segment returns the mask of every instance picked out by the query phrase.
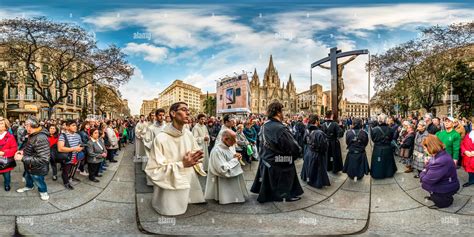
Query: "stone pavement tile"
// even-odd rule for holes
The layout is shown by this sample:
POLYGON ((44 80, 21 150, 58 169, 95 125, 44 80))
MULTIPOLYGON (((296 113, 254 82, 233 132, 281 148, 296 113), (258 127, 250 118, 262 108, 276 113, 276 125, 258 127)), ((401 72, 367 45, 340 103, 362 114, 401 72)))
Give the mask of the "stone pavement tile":
POLYGON ((388 185, 376 185, 372 186, 371 197, 371 212, 391 212, 404 210, 416 208, 422 206, 422 205, 415 201, 409 196, 396 184, 390 184, 388 185))
POLYGON ((417 188, 421 186, 421 183, 419 178, 414 178, 415 173, 411 172, 413 173, 396 173, 394 177, 394 178, 401 188, 406 191, 412 190, 417 188))
POLYGON ((460 186, 460 191, 459 189, 458 194, 468 196, 474 197, 474 185, 472 185, 468 187, 462 187, 462 183, 460 186))
POLYGON ((60 213, 48 215, 30 216, 32 222, 24 223, 17 223, 19 233, 25 235, 78 235, 93 234, 102 236, 132 234, 136 235, 140 233, 137 228, 135 216, 135 204, 125 204, 97 201, 93 201, 85 205, 72 210, 66 211, 60 213))
POLYGON ((421 234, 425 236, 431 235, 440 236, 452 236, 461 235, 468 236, 472 235, 474 229, 473 225, 474 221, 474 217, 470 216, 457 215, 429 209, 425 207, 414 209, 396 212, 384 213, 373 213, 372 212, 367 232, 362 235, 367 236, 381 235, 379 236, 392 235, 402 236, 411 235, 419 235, 421 234))
POLYGON ((130 182, 125 182, 111 181, 109 184, 102 193, 101 192, 97 198, 97 199, 103 201, 119 202, 128 203, 134 203, 135 199, 135 190, 134 183, 130 182))
POLYGON ((472 196, 469 201, 468 201, 464 207, 457 212, 459 214, 469 215, 474 216, 474 199, 472 196))
POLYGON ((81 184, 82 183, 99 188, 104 189, 114 177, 116 173, 116 172, 111 170, 107 170, 102 173, 102 177, 97 177, 98 180, 100 180, 100 182, 96 183, 89 180, 88 177, 83 176, 79 177, 77 177, 81 180, 81 184))
POLYGON ((95 198, 99 194, 104 190, 84 183, 82 183, 74 186, 74 190, 65 190, 54 194, 50 196, 49 202, 59 209, 63 210, 67 210, 78 206, 88 202, 95 198))
POLYGON ((369 193, 371 185, 370 186, 371 177, 366 175, 361 180, 355 181, 353 179, 349 179, 345 182, 341 188, 343 190, 356 192, 360 192, 369 193))
POLYGON ((333 235, 354 233, 362 229, 366 223, 365 221, 339 219, 320 216, 304 211, 284 212, 283 213, 254 215, 250 214, 237 214, 213 212, 206 212, 201 215, 183 219, 163 219, 156 222, 142 222, 141 225, 148 231, 158 234, 175 234, 178 229, 181 235, 237 235, 244 236, 251 235, 333 235))
POLYGON ((58 212, 59 210, 46 201, 41 200, 39 194, 37 190, 32 190, 34 191, 30 191, 31 196, 18 197, 0 197, 1 202, 0 209, 0 215, 4 216, 7 215, 32 215, 48 213, 58 212))
POLYGON ((113 180, 117 181, 126 182, 134 182, 135 180, 135 171, 133 166, 127 165, 121 165, 114 177, 113 180))
POLYGON ((339 190, 335 194, 324 201, 318 204, 305 209, 310 212, 321 215, 331 217, 347 219, 352 219, 367 220, 369 214, 370 200, 370 194, 368 193, 339 190))
MULTIPOLYGON (((305 187, 312 191, 325 196, 330 196, 339 189, 340 189, 342 185, 346 182, 345 179, 342 179, 338 177, 329 176, 331 186, 326 186, 321 189, 317 189, 309 185, 304 185, 304 187, 305 187)), ((303 187, 303 183, 301 183, 302 185, 303 187)))
MULTIPOLYGON (((164 216, 157 213, 153 208, 151 204, 152 194, 137 194, 137 203, 138 215, 140 223, 147 222, 155 222, 164 216)), ((207 204, 202 205, 189 205, 185 214, 174 217, 180 219, 186 219, 192 216, 199 215, 208 211, 204 208, 207 204)), ((174 233, 177 234, 182 234, 180 233, 174 233)))
POLYGON ((207 205, 200 206, 205 209, 210 211, 241 214, 260 214, 277 213, 281 211, 271 202, 265 203, 260 204, 257 200, 258 195, 254 194, 250 194, 245 203, 237 203, 221 205, 214 200, 209 200, 207 205))
POLYGON ((301 200, 300 200, 293 202, 274 202, 275 205, 280 211, 285 212, 298 210, 310 207, 315 205, 327 198, 327 197, 309 190, 307 187, 303 187, 304 193, 301 197, 301 200))
POLYGON ((15 230, 15 217, 13 216, 0 216, 0 236, 14 236, 15 230))
MULTIPOLYGON (((469 201, 470 197, 456 194, 453 196, 454 200, 453 204, 449 207, 448 208, 438 209, 441 211, 447 212, 454 213, 458 211, 463 207, 465 206, 468 201, 469 201)), ((426 206, 430 206, 434 204, 432 201, 429 201, 423 198, 426 196, 429 196, 429 193, 421 188, 418 188, 407 192, 408 195, 417 201, 421 203, 426 206)))
POLYGON ((395 182, 394 178, 387 178, 383 179, 372 179, 372 185, 387 185, 396 184, 396 180, 395 182))
POLYGON ((143 172, 143 174, 140 173, 135 175, 135 189, 136 193, 152 193, 153 191, 153 187, 146 185, 146 176, 143 172))

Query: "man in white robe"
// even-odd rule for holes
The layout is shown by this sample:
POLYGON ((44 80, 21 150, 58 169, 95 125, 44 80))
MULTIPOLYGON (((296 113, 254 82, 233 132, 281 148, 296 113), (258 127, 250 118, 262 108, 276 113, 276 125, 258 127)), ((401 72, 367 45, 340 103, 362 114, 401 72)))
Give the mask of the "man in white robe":
MULTIPOLYGON (((215 145, 222 143, 222 134, 227 130, 231 130, 233 129, 231 128, 235 126, 235 118, 234 118, 230 115, 225 115, 223 119, 223 124, 216 139, 216 143, 215 145)), ((229 148, 235 153, 236 153, 235 145, 229 148)))
POLYGON ((198 144, 201 148, 202 149, 204 154, 203 159, 203 166, 205 171, 209 170, 208 169, 209 150, 208 149, 210 137, 209 134, 206 124, 206 116, 203 114, 199 114, 197 118, 198 120, 198 124, 196 124, 193 128, 193 134, 196 139, 198 144))
MULTIPOLYGON (((149 124, 146 131, 145 138, 143 139, 145 147, 147 157, 151 157, 150 153, 151 153, 154 146, 153 147, 153 142, 156 136, 162 131, 165 126, 164 120, 165 116, 165 110, 161 108, 156 110, 154 115, 150 117, 154 117, 154 122, 149 124)), ((153 186, 153 184, 148 176, 147 177, 147 185, 149 186, 153 186)), ((145 170, 147 162, 142 162, 142 170, 145 170)))
POLYGON ((219 202, 219 204, 240 203, 245 202, 245 198, 248 197, 248 193, 243 175, 243 172, 240 161, 243 157, 239 154, 234 152, 229 148, 236 144, 236 133, 231 130, 225 130, 222 135, 222 142, 216 145, 211 152, 209 163, 208 175, 207 177, 205 195, 205 199, 213 199, 219 202))
POLYGON ((147 125, 144 115, 140 115, 140 121, 136 124, 135 129, 135 152, 137 160, 141 160, 142 162, 146 162, 147 158, 143 139, 144 139, 146 133, 147 125))
POLYGON ((193 168, 204 155, 190 131, 183 128, 189 117, 189 110, 186 103, 182 102, 174 103, 170 108, 170 115, 172 119, 172 123, 165 126, 162 132, 157 135, 153 142, 153 148, 151 151, 149 160, 146 167, 145 172, 150 178, 154 186, 154 191, 152 201, 152 206, 159 214, 172 216, 184 214, 187 209, 188 203, 205 203, 203 192, 196 173, 193 168))

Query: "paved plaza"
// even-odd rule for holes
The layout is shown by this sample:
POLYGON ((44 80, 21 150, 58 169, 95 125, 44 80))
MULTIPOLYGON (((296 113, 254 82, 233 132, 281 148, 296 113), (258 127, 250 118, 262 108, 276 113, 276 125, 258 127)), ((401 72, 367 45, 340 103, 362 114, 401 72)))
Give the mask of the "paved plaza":
MULTIPOLYGON (((373 180, 368 176, 357 182, 348 179, 345 174, 334 175, 330 172, 331 186, 323 189, 315 189, 301 182, 305 192, 300 201, 294 202, 271 203, 259 204, 256 200, 256 195, 252 194, 245 204, 220 205, 210 200, 207 204, 189 205, 186 214, 172 218, 158 215, 151 207, 152 188, 145 186, 145 174, 140 170, 141 165, 133 162, 133 146, 129 145, 118 154, 119 163, 111 164, 99 183, 89 182, 85 177, 78 175, 82 182, 75 182, 73 191, 65 190, 60 180, 52 182, 50 173, 47 179, 50 201, 40 201, 36 190, 22 194, 14 192, 0 192, 0 235, 24 234, 53 235, 132 235, 155 234, 186 235, 261 235, 265 234, 280 235, 329 235, 352 234, 370 235, 413 234, 429 234, 442 235, 455 234, 470 235, 474 230, 474 187, 462 188, 455 196, 454 204, 450 208, 436 210, 427 208, 434 203, 423 200, 427 193, 421 189, 418 179, 413 178, 413 174, 403 174, 404 167, 399 164, 399 170, 393 179, 373 180)), ((255 161, 251 166, 245 166, 245 179, 250 189, 258 165, 255 161)), ((22 168, 14 170, 12 186, 15 189, 23 186, 21 179, 22 168)), ((464 170, 458 170, 460 182, 464 183, 468 178, 464 170)), ((302 161, 297 160, 297 168, 301 171, 302 161)), ((200 181, 204 188, 205 178, 200 181)))

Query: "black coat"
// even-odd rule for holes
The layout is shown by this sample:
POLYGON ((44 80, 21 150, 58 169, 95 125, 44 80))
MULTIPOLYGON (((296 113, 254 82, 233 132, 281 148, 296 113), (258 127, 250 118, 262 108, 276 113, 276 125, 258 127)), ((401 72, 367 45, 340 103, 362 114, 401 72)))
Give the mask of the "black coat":
POLYGON ((304 146, 304 137, 306 129, 306 127, 303 122, 299 121, 295 124, 294 128, 295 132, 293 133, 295 134, 294 136, 299 146, 303 148, 304 146))
POLYGON ((328 163, 327 170, 336 173, 342 170, 343 168, 342 155, 341 150, 340 143, 338 139, 344 135, 344 130, 335 122, 331 120, 327 120, 322 124, 321 129, 326 135, 328 142, 328 152, 327 150, 328 163))
POLYGON ((34 133, 29 135, 25 146, 23 150, 23 157, 22 161, 24 164, 25 171, 33 175, 46 176, 49 170, 50 150, 49 142, 48 138, 49 134, 46 130, 41 130, 40 132, 34 133))
POLYGON ((304 161, 301 173, 301 179, 306 182, 311 186, 317 188, 321 188, 324 186, 330 186, 329 178, 326 170, 327 168, 327 158, 326 154, 328 146, 326 135, 317 127, 313 125, 309 125, 305 135, 304 141, 306 146, 304 154, 304 161))
POLYGON ((391 143, 393 136, 393 131, 387 124, 383 123, 381 125, 371 129, 371 138, 374 143, 374 148, 372 154, 371 164, 371 168, 370 172, 372 177, 375 179, 381 179, 393 176, 397 169, 394 158, 391 143))
POLYGON ((347 131, 346 136, 346 142, 348 153, 344 165, 343 172, 347 174, 351 179, 355 177, 359 179, 363 178, 363 176, 369 174, 369 166, 367 157, 365 149, 369 142, 368 135, 363 129, 353 129, 347 131))
POLYGON ((251 192, 259 194, 257 199, 259 202, 280 201, 298 196, 303 194, 303 190, 299 182, 294 162, 297 159, 301 149, 287 127, 279 121, 272 118, 261 127, 261 131, 259 135, 260 143, 259 155, 260 159, 259 167, 253 184, 251 188, 251 192))

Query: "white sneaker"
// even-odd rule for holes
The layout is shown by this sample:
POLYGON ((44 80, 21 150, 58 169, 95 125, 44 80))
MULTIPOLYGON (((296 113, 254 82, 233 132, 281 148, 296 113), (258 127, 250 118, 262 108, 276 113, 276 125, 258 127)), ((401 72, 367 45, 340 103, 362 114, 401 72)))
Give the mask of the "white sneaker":
POLYGON ((83 172, 78 173, 83 176, 89 176, 89 174, 85 171, 83 172))
POLYGON ((25 183, 26 181, 26 180, 23 176, 22 178, 22 182, 25 183))
POLYGON ((18 189, 17 188, 16 192, 21 193, 22 193, 33 190, 34 188, 35 187, 30 188, 26 187, 18 189))
POLYGON ((45 193, 40 193, 40 196, 41 200, 45 201, 49 200, 49 196, 47 192, 43 192, 45 193))

